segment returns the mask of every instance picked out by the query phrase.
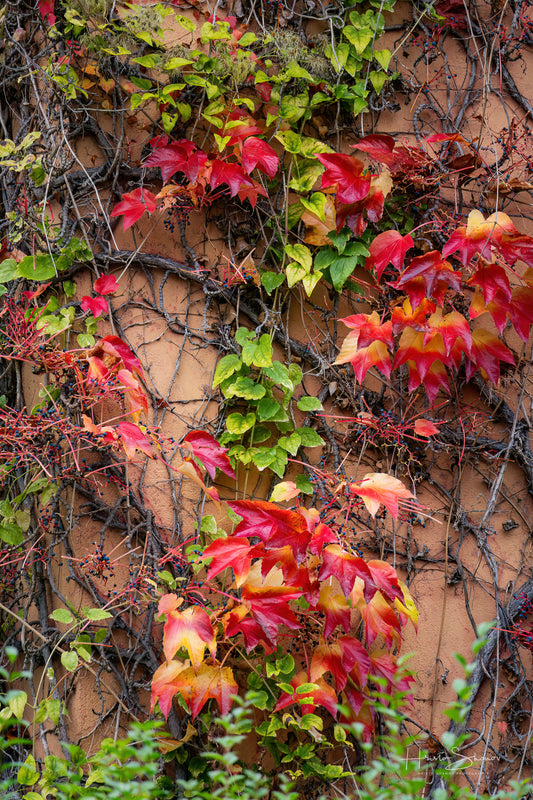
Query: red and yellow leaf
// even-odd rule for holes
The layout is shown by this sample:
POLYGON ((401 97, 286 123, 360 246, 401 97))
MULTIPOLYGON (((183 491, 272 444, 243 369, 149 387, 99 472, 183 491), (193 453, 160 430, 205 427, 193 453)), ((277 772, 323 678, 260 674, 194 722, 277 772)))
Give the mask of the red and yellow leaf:
MULTIPOLYGON (((375 517, 380 505, 384 505, 394 518, 398 519, 399 505, 414 507, 414 495, 404 485, 400 480, 386 473, 367 473, 359 483, 350 483, 350 492, 361 497, 371 515, 375 517)), ((370 571, 368 565, 366 569, 370 571)))
POLYGON ((188 651, 194 670, 197 671, 202 663, 206 647, 208 648, 213 659, 216 657, 216 636, 208 614, 201 607, 194 606, 181 611, 172 611, 168 613, 164 628, 163 648, 167 662, 171 661, 179 649, 183 647, 188 651))
POLYGON ((236 476, 230 461, 227 455, 227 448, 222 447, 214 437, 205 431, 192 431, 185 436, 182 442, 182 446, 187 447, 205 468, 212 479, 215 478, 217 468, 230 477, 236 480, 236 476))
POLYGON ((298 512, 280 508, 274 504, 266 501, 252 501, 244 500, 227 503, 233 511, 243 518, 234 531, 235 536, 259 537, 267 547, 282 547, 289 544, 293 550, 297 563, 302 562, 305 558, 307 547, 311 537, 305 518, 298 512))

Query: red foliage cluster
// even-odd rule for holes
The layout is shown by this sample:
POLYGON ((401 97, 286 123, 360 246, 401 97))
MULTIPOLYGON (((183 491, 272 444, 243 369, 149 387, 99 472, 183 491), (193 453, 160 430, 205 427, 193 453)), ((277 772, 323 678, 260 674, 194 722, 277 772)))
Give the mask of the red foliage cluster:
MULTIPOLYGON (((210 699, 215 699, 224 714, 238 688, 229 661, 233 650, 243 647, 251 658, 275 652, 278 645, 286 642, 288 629, 294 632, 292 652, 299 655, 300 667, 289 684, 278 687, 276 711, 297 703, 305 714, 321 706, 337 718, 339 703, 345 708, 344 720, 362 722, 367 739, 373 730, 373 710, 370 694, 373 676, 385 677, 389 691, 408 690, 410 678, 398 678, 395 652, 401 643, 402 629, 410 619, 416 626, 417 614, 407 587, 399 581, 394 569, 384 561, 365 561, 340 539, 332 528, 321 522, 317 510, 288 510, 266 501, 241 500, 227 503, 232 512, 240 518, 231 535, 214 539, 199 556, 207 571, 202 586, 202 604, 179 609, 186 599, 169 593, 161 598, 158 610, 165 616, 164 639, 165 662, 155 673, 152 685, 152 708, 157 701, 167 717, 174 696, 179 693, 194 718, 210 699)), ((352 494, 361 498, 373 515, 383 503, 396 518, 401 504, 413 507, 412 494, 398 480, 388 475, 370 474, 349 487, 352 494)), ((201 453, 197 448, 195 456, 210 470, 224 458, 219 445, 206 439, 201 453)))

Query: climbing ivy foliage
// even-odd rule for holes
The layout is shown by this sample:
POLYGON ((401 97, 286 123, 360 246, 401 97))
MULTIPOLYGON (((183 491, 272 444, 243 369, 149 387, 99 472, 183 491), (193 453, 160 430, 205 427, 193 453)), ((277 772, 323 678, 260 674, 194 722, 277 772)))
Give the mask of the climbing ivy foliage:
MULTIPOLYGON (((381 550, 374 559, 361 535, 380 532, 380 525, 423 524, 427 511, 415 497, 425 469, 424 451, 458 445, 450 430, 463 386, 472 383, 488 396, 520 361, 533 324, 533 239, 499 204, 500 184, 492 207, 494 169, 479 139, 445 129, 423 135, 417 118, 410 138, 371 132, 367 120, 396 109, 395 91, 406 91, 395 48, 380 41, 393 23, 394 0, 334 4, 311 32, 304 5, 254 1, 250 12, 197 2, 141 5, 90 0, 40 0, 20 18, 8 3, 4 22, 19 81, 42 81, 44 95, 0 144, 6 203, 0 254, 0 356, 6 388, 0 400, 0 471, 5 487, 0 505, 0 587, 13 642, 21 642, 19 588, 24 585, 26 608, 36 605, 42 630, 52 622, 68 628, 42 640, 49 696, 33 698, 38 725, 48 719, 64 734, 66 709, 54 668, 73 680, 93 664, 120 677, 116 705, 134 716, 139 710, 136 670, 142 663, 151 688, 151 712, 164 714, 173 736, 161 748, 181 762, 194 737, 210 736, 213 708, 227 716, 238 694, 248 689, 258 741, 297 778, 339 779, 345 768, 326 760, 326 751, 373 738, 378 693, 409 695, 413 677, 403 671, 399 654, 408 624, 417 627, 418 615, 409 587, 381 550), (194 425, 176 441, 160 422, 171 407, 123 328, 121 311, 132 265, 144 268, 153 299, 135 297, 135 308, 157 310, 170 331, 188 337, 191 327, 166 311, 162 292, 170 274, 201 287, 207 300, 197 341, 220 350, 208 395, 219 402, 214 424, 194 425), (166 471, 177 520, 172 529, 158 523, 144 479, 151 467, 166 471), (74 517, 86 515, 102 532, 80 558, 70 544, 74 517), (182 523, 181 479, 193 482, 203 495, 196 527, 182 523), (199 257, 190 232, 201 228, 209 240, 216 226, 225 233, 216 264, 199 257), (155 254, 150 233, 160 222, 183 263, 155 254), (80 611, 54 577, 63 562, 86 600, 80 611), (103 163, 82 164, 75 139, 92 136, 101 150, 103 163), (39 377, 38 400, 28 405, 22 391, 23 365, 39 377), (119 590, 110 586, 125 552, 131 563, 119 590), (297 306, 308 340, 291 336, 297 306), (272 482, 260 500, 251 484, 263 476, 272 482), (331 429, 348 406, 347 434, 331 429), (90 270, 91 289, 84 295, 75 281, 90 270), (131 659, 123 656, 124 631, 135 646, 131 659), (131 621, 131 608, 145 615, 146 628, 131 621), (110 532, 124 534, 126 543, 111 547, 110 532), (368 468, 367 446, 381 455, 368 468), (134 243, 128 252, 117 246, 129 237, 134 243), (215 302, 221 317, 210 322, 215 302)), ((416 10, 414 29, 438 44, 469 23, 465 4, 441 2, 416 10)), ((533 189, 519 161, 529 129, 518 124, 499 142, 508 171, 502 195, 533 189)), ((514 15, 512 40, 528 30, 525 15, 514 15)), ((11 716, 15 725, 22 719, 21 694, 11 716)), ((427 101, 429 77, 419 89, 427 101)))

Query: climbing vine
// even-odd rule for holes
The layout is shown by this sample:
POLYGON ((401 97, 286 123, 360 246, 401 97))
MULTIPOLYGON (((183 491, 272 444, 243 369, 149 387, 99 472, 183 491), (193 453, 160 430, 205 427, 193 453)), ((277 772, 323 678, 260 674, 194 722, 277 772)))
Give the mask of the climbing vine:
MULTIPOLYGON (((0 223, 0 467, 3 483, 0 517, 1 607, 5 646, 16 646, 27 670, 45 667, 46 679, 30 680, 24 690, 45 755, 52 735, 69 742, 69 705, 85 679, 94 682, 99 729, 163 711, 172 737, 163 747, 180 775, 211 735, 213 707, 226 714, 236 694, 251 689, 259 749, 287 767, 306 791, 356 768, 363 752, 357 744, 381 726, 375 711, 377 691, 413 693, 414 677, 398 671, 400 644, 425 601, 416 579, 430 570, 444 576, 445 596, 461 589, 472 628, 481 621, 471 599, 479 575, 463 554, 465 539, 474 541, 496 622, 470 682, 475 696, 486 677, 494 690, 481 716, 461 720, 465 752, 481 740, 485 751, 476 778, 491 793, 524 769, 529 736, 523 709, 531 708, 531 689, 522 655, 531 645, 527 623, 533 591, 524 574, 532 557, 524 537, 511 557, 497 540, 495 514, 506 513, 502 536, 529 526, 533 460, 529 442, 530 332, 533 314, 530 105, 519 68, 531 51, 532 21, 527 2, 410 2, 189 2, 143 5, 86 0, 69 3, 41 0, 4 4, 0 165, 3 213, 0 223), (474 475, 487 494, 481 511, 466 508, 465 476, 474 475), (173 354, 170 378, 153 351, 159 341, 173 354), (517 464, 525 491, 512 492, 505 482, 517 464), (202 368, 204 387, 189 392, 190 371, 202 368), (493 108, 498 102, 505 113, 500 128, 493 108), (340 723, 355 723, 349 742, 340 723), (502 670, 510 684, 498 693, 502 670)), ((443 648, 446 599, 436 647, 433 701, 446 680, 443 648)), ((436 719, 420 722, 415 705, 403 718, 407 734, 435 736, 436 719)))

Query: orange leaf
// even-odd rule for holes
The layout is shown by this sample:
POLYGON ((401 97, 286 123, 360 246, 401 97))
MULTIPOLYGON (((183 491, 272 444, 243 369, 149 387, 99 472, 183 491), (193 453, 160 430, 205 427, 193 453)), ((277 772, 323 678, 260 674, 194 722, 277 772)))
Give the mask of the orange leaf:
POLYGON ((186 648, 192 661, 193 667, 197 671, 201 665, 206 647, 208 648, 214 661, 216 654, 216 636, 208 614, 198 606, 188 608, 183 612, 171 611, 168 615, 164 628, 164 636, 163 645, 166 659, 168 663, 182 646, 186 648))
POLYGON ((400 642, 400 622, 393 609, 380 592, 376 592, 370 602, 365 605, 361 604, 359 608, 365 627, 366 642, 369 647, 376 639, 378 635, 382 636, 388 649, 392 646, 393 642, 398 646, 400 642))
MULTIPOLYGON (((189 708, 193 719, 195 718, 209 699, 215 699, 222 714, 227 714, 230 709, 233 697, 238 693, 238 687, 230 667, 222 667, 217 661, 212 665, 202 662, 197 671, 190 667, 180 669, 168 670, 169 680, 166 684, 162 684, 163 672, 160 676, 161 666, 154 676, 154 681, 157 675, 156 687, 152 682, 152 708, 155 703, 154 696, 158 699, 162 711, 166 717, 170 708, 169 695, 179 693, 189 708)), ((180 662, 171 662, 175 664, 180 662)))
POLYGON ((367 473, 359 483, 350 483, 350 490, 352 494, 357 494, 362 497, 366 507, 373 517, 382 503, 396 520, 399 512, 399 505, 412 506, 411 500, 415 496, 404 485, 401 481, 385 473, 367 473))
POLYGON ((324 584, 321 587, 317 608, 325 615, 324 636, 327 638, 338 625, 341 625, 346 633, 350 631, 351 612, 350 605, 344 595, 336 591, 332 585, 324 584))
POLYGON ((415 433, 419 436, 428 437, 434 435, 438 433, 438 429, 433 423, 428 420, 420 418, 415 421, 414 428, 415 433))

